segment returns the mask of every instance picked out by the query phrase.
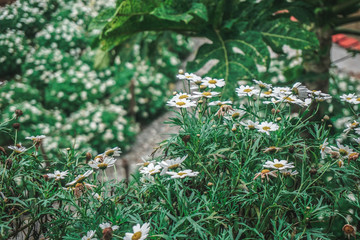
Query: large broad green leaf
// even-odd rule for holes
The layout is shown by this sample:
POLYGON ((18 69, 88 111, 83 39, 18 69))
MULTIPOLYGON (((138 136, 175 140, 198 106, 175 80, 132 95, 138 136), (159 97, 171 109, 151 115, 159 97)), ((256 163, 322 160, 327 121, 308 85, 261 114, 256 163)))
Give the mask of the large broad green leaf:
POLYGON ((226 89, 233 89, 237 81, 241 79, 246 79, 257 78, 259 71, 258 73, 257 65, 261 65, 265 67, 269 67, 270 59, 269 52, 266 45, 263 40, 260 33, 253 31, 245 32, 229 37, 219 31, 215 31, 213 35, 208 35, 209 39, 212 40, 212 44, 206 44, 201 46, 194 61, 187 64, 187 71, 194 72, 200 69, 211 60, 217 60, 217 64, 212 67, 208 73, 209 76, 216 78, 224 78, 227 83, 226 89))
POLYGON ((199 3, 193 3, 191 8, 187 11, 182 13, 177 11, 169 6, 165 5, 166 4, 161 5, 161 7, 155 9, 151 14, 159 18, 176 22, 184 21, 185 23, 189 23, 194 17, 194 15, 199 16, 197 17, 204 19, 202 20, 208 21, 207 10, 205 6, 203 4, 199 3))
POLYGON ((93 19, 89 25, 89 29, 90 31, 96 29, 103 29, 105 26, 112 18, 113 17, 116 10, 117 9, 109 8, 103 11, 97 16, 93 19))
POLYGON ((272 21, 266 22, 259 28, 258 28, 265 41, 267 41, 273 48, 277 49, 281 49, 284 45, 288 45, 292 48, 297 49, 306 49, 317 48, 319 44, 315 34, 302 28, 299 23, 293 22, 287 19, 277 19, 272 21))

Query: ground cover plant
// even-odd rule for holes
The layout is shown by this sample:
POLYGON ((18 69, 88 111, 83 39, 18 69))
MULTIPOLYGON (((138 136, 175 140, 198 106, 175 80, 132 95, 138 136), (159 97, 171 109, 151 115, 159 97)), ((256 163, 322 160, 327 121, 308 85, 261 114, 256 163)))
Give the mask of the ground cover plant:
MULTIPOLYGON (((286 87, 279 87, 257 80, 240 84, 235 90, 237 97, 231 101, 221 96, 221 90, 225 85, 224 80, 207 77, 202 78, 194 74, 181 72, 177 76, 185 85, 167 103, 177 114, 168 123, 180 126, 180 132, 161 143, 152 156, 146 158, 129 182, 108 180, 105 170, 113 166, 121 152, 119 148, 110 148, 103 153, 93 157, 90 153, 80 153, 70 148, 62 150, 62 158, 43 159, 41 152, 44 136, 30 136, 26 139, 18 139, 17 134, 17 125, 13 126, 15 133, 14 145, 1 149, 1 232, 3 239, 20 235, 42 237, 53 239, 265 239, 356 239, 359 223, 359 164, 360 124, 356 113, 346 125, 342 135, 332 134, 328 115, 318 122, 309 121, 321 104, 337 99, 342 101, 344 107, 358 111, 360 97, 353 93, 341 96, 334 96, 307 88, 299 83, 286 87), (19 140, 34 142, 31 148, 23 147, 19 140), (156 152, 161 153, 154 158, 156 152)), ((14 117, 22 118, 21 111, 17 110, 14 117)), ((1 130, 6 130, 8 122, 1 124, 1 130)))

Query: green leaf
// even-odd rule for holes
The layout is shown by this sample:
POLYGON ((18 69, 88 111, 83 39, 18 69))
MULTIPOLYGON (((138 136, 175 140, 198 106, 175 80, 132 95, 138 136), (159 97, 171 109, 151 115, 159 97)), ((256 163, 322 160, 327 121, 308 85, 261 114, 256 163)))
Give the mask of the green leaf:
POLYGON ((315 34, 311 32, 301 28, 298 23, 294 23, 287 19, 277 19, 277 20, 264 23, 259 30, 264 39, 272 45, 277 48, 282 48, 283 45, 288 45, 292 48, 297 49, 308 49, 317 48, 319 44, 315 34))
POLYGON ((104 28, 106 24, 110 21, 112 20, 110 19, 114 16, 115 10, 116 9, 110 8, 103 10, 98 16, 95 17, 89 25, 89 27, 88 27, 90 31, 96 29, 100 29, 104 28))
POLYGON ((169 6, 164 5, 164 4, 160 7, 156 8, 151 14, 161 19, 168 20, 176 22, 184 21, 186 24, 190 22, 194 17, 195 16, 197 16, 202 19, 206 21, 208 21, 207 10, 205 6, 201 3, 193 3, 191 8, 187 11, 183 13, 179 13, 169 6))

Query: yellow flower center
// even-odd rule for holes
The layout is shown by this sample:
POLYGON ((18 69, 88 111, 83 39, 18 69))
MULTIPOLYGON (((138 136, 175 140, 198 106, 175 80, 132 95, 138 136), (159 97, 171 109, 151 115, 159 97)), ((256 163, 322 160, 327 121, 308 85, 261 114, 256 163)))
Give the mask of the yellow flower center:
POLYGON ((211 96, 211 93, 209 92, 203 92, 202 94, 205 96, 211 96))
POLYGON ((168 169, 173 169, 179 167, 179 164, 176 164, 169 166, 168 169))
POLYGON ((270 170, 266 169, 265 169, 260 172, 263 174, 265 174, 270 172, 270 170))
POLYGON ((279 163, 272 165, 277 168, 280 168, 284 166, 283 164, 279 163))
POLYGON ((143 232, 139 231, 135 233, 134 233, 131 239, 133 240, 137 240, 141 238, 142 234, 142 233, 143 232))
POLYGON ((273 92, 269 90, 269 91, 264 92, 265 95, 269 95, 273 92))
POLYGON ((179 172, 178 175, 181 176, 188 174, 184 172, 179 172))
POLYGON ((252 89, 244 89, 243 91, 247 93, 252 91, 252 89))
POLYGON ((359 123, 358 122, 354 122, 350 124, 353 126, 356 127, 359 123))
POLYGON ((81 174, 77 180, 78 183, 83 181, 83 179, 84 181, 86 177, 82 175, 81 174))
POLYGON ((112 149, 111 149, 107 151, 106 150, 105 155, 110 156, 112 156, 113 155, 115 151, 112 149))
POLYGON ((249 130, 250 129, 254 129, 256 127, 253 125, 248 125, 249 130))
POLYGON ((289 97, 285 97, 284 100, 291 101, 291 102, 295 100, 289 97))
POLYGON ((347 97, 346 100, 351 100, 353 98, 347 97))
POLYGON ((217 82, 217 81, 212 79, 212 80, 207 81, 211 84, 216 84, 217 82))
POLYGON ((356 101, 360 101, 360 98, 357 98, 356 101))
POLYGON ((147 162, 144 162, 143 165, 145 167, 149 165, 151 163, 147 162))
POLYGON ((97 165, 99 168, 100 169, 106 169, 108 165, 107 163, 100 163, 97 165))
POLYGON ((182 95, 178 98, 181 99, 185 99, 189 97, 189 96, 185 94, 183 95, 182 95))
POLYGON ((192 76, 188 75, 189 76, 184 76, 189 79, 190 78, 192 78, 192 76))
POLYGON ((176 105, 181 106, 185 105, 186 103, 181 101, 180 102, 176 102, 176 105))
POLYGON ((236 112, 232 114, 232 118, 236 118, 240 116, 240 113, 236 112))
POLYGON ((264 125, 263 130, 268 131, 272 128, 269 128, 271 127, 265 126, 264 125))
POLYGON ((339 153, 344 156, 348 155, 348 152, 344 149, 339 149, 339 153))
POLYGON ((350 154, 349 153, 349 158, 351 158, 357 155, 359 153, 354 152, 350 154))

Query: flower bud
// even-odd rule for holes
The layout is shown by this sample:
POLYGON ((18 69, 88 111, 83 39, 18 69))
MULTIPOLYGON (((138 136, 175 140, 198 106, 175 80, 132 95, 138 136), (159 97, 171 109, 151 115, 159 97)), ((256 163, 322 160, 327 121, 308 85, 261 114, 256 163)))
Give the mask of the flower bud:
POLYGON ((207 186, 210 186, 208 187, 215 185, 211 182, 208 182, 207 186))
POLYGON ((12 125, 14 129, 18 130, 20 127, 20 123, 15 123, 12 125))
POLYGON ((86 155, 86 162, 89 162, 92 158, 92 156, 90 152, 87 152, 86 155))
POLYGON ((18 109, 15 110, 16 118, 17 120, 20 116, 24 115, 23 114, 22 110, 18 109))
POLYGON ((184 142, 185 146, 187 146, 187 144, 189 141, 191 137, 190 135, 186 135, 182 137, 182 141, 184 142))
POLYGON ((322 118, 326 121, 328 121, 330 119, 328 115, 326 115, 322 118))
POLYGON ((184 73, 183 69, 179 69, 178 72, 180 74, 184 74, 184 73))

